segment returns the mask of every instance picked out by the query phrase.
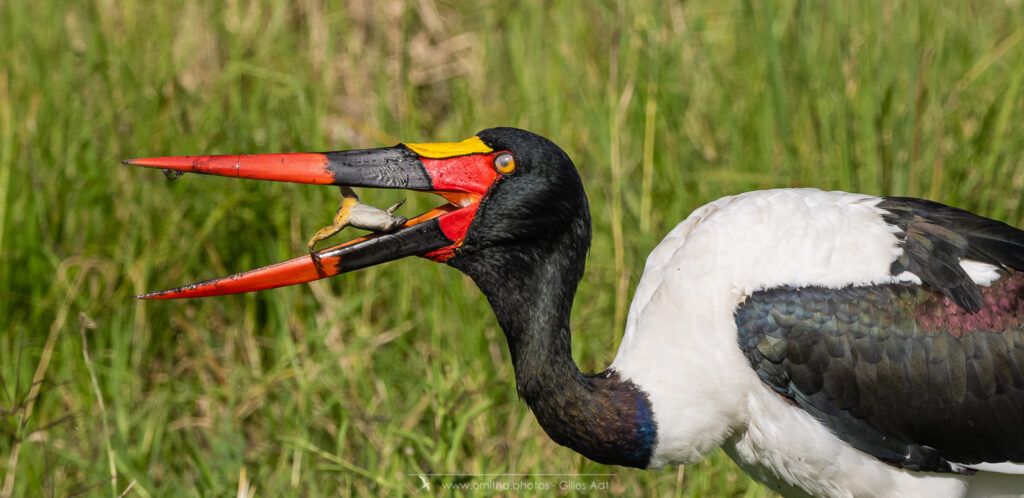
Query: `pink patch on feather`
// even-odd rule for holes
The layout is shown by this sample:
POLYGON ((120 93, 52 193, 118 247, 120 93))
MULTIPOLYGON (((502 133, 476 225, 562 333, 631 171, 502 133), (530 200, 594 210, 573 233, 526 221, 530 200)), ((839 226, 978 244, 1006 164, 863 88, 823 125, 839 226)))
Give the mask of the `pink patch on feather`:
POLYGON ((983 299, 982 309, 976 313, 969 313, 947 297, 937 292, 933 293, 931 298, 921 303, 916 311, 916 320, 919 327, 924 331, 936 333, 946 331, 955 337, 959 338, 966 334, 978 331, 998 331, 1020 327, 1024 322, 1024 273, 1011 270, 1006 270, 1004 275, 990 285, 980 287, 983 299))

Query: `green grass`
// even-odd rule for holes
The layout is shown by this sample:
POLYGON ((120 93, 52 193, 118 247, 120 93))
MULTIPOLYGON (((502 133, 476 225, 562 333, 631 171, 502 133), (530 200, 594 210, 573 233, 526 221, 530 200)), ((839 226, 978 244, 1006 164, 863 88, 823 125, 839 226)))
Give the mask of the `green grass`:
MULTIPOLYGON (((1024 75, 1024 7, 1018 1, 908 2, 689 1, 545 2, 415 1, 183 2, 0 0, 0 385, 0 496, 130 495, 135 496, 224 496, 248 489, 261 496, 418 495, 418 473, 615 473, 604 493, 691 496, 770 496, 718 452, 699 465, 646 472, 594 464, 548 440, 516 393, 504 339, 477 288, 455 270, 415 258, 312 284, 254 294, 178 302, 138 302, 130 296, 279 261, 302 253, 307 238, 331 219, 338 197, 335 189, 191 176, 170 183, 157 172, 120 166, 121 158, 175 154, 336 150, 413 141, 457 141, 495 124, 518 126, 546 135, 564 147, 580 169, 594 209, 595 239, 574 313, 574 355, 584 370, 599 371, 613 359, 631 293, 647 254, 664 234, 696 207, 718 197, 752 189, 797 186, 928 197, 1021 225, 1024 221, 1024 124, 1019 83, 1024 75)), ((402 193, 362 191, 363 200, 382 207, 402 198, 402 193)), ((414 195, 401 212, 418 213, 437 201, 414 195)), ((435 478, 433 492, 462 495, 442 488, 458 478, 435 478)))

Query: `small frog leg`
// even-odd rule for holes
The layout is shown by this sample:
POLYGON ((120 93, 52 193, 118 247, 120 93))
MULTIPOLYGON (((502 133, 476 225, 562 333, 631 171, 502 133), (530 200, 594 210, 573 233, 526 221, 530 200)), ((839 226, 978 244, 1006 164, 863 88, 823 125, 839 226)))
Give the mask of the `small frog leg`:
POLYGON ((353 208, 359 205, 359 201, 358 197, 350 187, 344 186, 340 186, 339 188, 343 197, 333 220, 332 225, 324 227, 317 231, 308 243, 308 251, 319 273, 323 273, 324 269, 320 260, 319 256, 315 251, 315 246, 317 242, 328 238, 338 233, 350 224, 351 215, 353 208))
POLYGON ((308 250, 313 256, 315 244, 336 234, 351 224, 352 213, 354 208, 360 205, 358 197, 350 187, 342 186, 340 188, 343 198, 334 217, 332 225, 321 228, 311 239, 308 244, 308 250))

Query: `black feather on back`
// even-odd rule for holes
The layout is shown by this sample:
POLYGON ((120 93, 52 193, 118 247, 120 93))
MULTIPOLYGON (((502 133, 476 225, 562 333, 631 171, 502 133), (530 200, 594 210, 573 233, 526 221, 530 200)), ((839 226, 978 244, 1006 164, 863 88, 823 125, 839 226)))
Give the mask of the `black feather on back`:
POLYGON ((982 306, 981 294, 978 288, 959 264, 962 258, 1020 270, 1024 269, 1024 232, 1007 224, 977 215, 967 211, 922 199, 903 197, 888 197, 876 206, 891 214, 882 216, 886 222, 898 228, 904 254, 892 263, 890 272, 894 275, 907 271, 915 274, 927 285, 938 290, 968 311, 977 312, 982 306))

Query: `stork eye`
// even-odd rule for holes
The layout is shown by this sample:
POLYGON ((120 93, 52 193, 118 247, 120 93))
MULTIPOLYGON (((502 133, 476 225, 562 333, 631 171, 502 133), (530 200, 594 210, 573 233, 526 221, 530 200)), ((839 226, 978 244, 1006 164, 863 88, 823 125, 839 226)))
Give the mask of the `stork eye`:
POLYGON ((500 174, 507 175, 514 173, 516 170, 516 165, 515 160, 511 153, 506 153, 498 154, 494 159, 494 167, 500 174))

